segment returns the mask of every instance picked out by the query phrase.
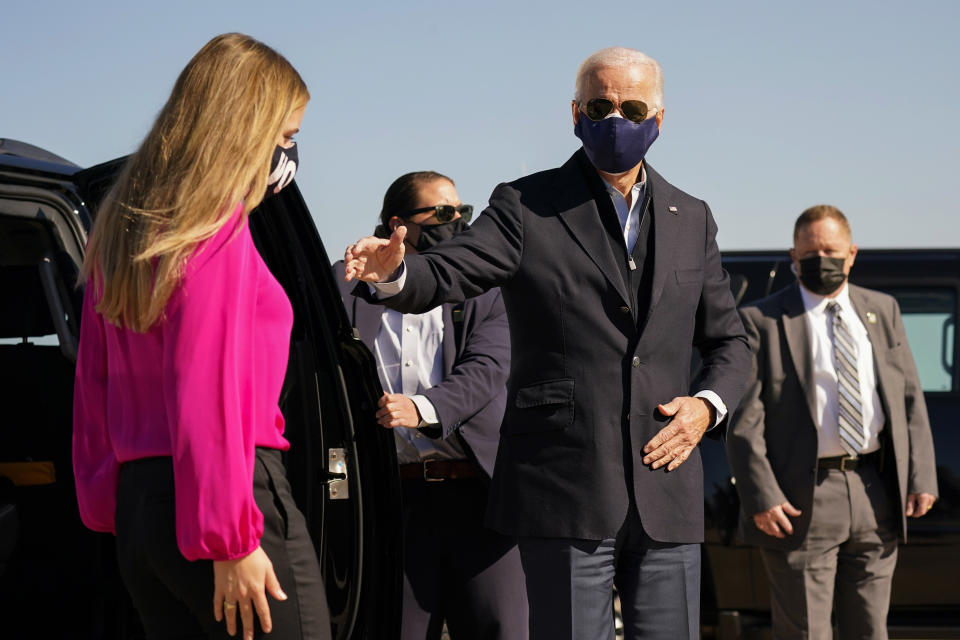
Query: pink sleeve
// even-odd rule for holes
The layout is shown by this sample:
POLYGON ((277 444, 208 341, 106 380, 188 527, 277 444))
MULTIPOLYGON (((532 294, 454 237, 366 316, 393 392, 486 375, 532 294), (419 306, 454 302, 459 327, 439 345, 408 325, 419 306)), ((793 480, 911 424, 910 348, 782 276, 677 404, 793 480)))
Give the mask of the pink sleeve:
POLYGON ((245 556, 257 548, 263 532, 263 518, 253 498, 253 475, 255 435, 251 417, 253 410, 253 322, 256 300, 256 263, 253 257, 254 246, 247 226, 234 235, 232 221, 189 262, 181 287, 169 303, 164 323, 163 390, 169 423, 174 466, 177 540, 181 553, 189 560, 205 559, 226 560, 245 556))
POLYGON ((103 532, 115 532, 115 510, 119 465, 109 439, 106 420, 107 388, 107 360, 103 317, 94 310, 95 287, 92 282, 87 285, 83 301, 73 401, 73 463, 79 510, 82 521, 88 528, 103 532))

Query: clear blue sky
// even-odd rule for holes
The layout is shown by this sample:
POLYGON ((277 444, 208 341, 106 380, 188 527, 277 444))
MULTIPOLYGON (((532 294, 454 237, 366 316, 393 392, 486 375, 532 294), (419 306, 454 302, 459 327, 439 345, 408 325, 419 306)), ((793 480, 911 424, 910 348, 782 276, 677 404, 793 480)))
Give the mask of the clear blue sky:
POLYGON ((354 2, 209 1, 117 2, 6 2, 2 12, 0 136, 34 143, 85 167, 132 151, 144 135, 184 64, 211 36, 228 31, 248 32, 284 53, 305 77, 313 96, 298 137, 302 164, 297 178, 332 258, 349 242, 372 231, 387 185, 410 170, 433 169, 454 177, 463 200, 481 209, 496 183, 561 164, 578 146, 568 111, 576 68, 594 50, 615 44, 639 48, 661 61, 665 72, 665 122, 647 158, 670 182, 710 202, 719 224, 721 249, 789 247, 792 220, 806 206, 824 201, 839 206, 849 217, 861 247, 960 246, 957 156, 960 146, 960 1, 661 2, 354 2))

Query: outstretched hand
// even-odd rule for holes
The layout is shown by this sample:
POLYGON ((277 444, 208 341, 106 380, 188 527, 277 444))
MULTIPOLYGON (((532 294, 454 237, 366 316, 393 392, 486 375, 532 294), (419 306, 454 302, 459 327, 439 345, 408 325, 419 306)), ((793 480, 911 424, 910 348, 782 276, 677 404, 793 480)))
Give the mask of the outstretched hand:
POLYGON ((349 282, 355 278, 367 282, 381 282, 386 280, 402 263, 405 253, 404 240, 407 231, 406 227, 401 225, 396 228, 389 239, 384 239, 373 237, 366 237, 347 247, 344 257, 345 267, 345 280, 349 282))

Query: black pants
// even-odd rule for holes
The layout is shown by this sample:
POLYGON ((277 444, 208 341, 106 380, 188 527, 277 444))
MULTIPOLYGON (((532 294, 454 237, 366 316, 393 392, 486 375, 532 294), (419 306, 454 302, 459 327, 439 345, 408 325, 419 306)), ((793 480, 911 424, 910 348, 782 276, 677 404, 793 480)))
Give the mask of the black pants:
MULTIPOLYGON (((124 464, 120 474, 116 515, 117 555, 122 577, 142 620, 148 638, 229 638, 224 622, 216 623, 213 613, 213 568, 210 560, 190 562, 181 555, 176 541, 173 469, 171 457, 140 460, 124 464)), ((294 504, 279 451, 257 448, 253 487, 256 504, 265 517, 261 547, 269 558, 282 588, 289 597, 286 601, 278 601, 267 595, 274 631, 265 636, 257 623, 257 637, 268 637, 272 640, 318 640, 331 638, 328 607, 316 554, 302 515, 294 504)), ((243 630, 237 615, 238 630, 243 630)))
POLYGON ((454 640, 526 640, 528 636, 528 614, 524 580, 515 538, 497 533, 482 526, 487 499, 487 484, 481 480, 459 479, 440 482, 403 480, 405 555, 403 613, 401 640, 440 640, 444 619, 454 640))

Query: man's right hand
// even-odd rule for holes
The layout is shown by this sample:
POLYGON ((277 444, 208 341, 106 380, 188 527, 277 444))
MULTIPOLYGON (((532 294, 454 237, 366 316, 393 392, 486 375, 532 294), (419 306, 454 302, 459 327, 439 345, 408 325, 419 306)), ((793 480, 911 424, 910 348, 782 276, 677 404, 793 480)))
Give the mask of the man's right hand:
POLYGON ((788 535, 793 534, 793 527, 788 517, 797 517, 801 515, 801 511, 788 502, 786 502, 765 511, 753 515, 754 522, 758 529, 766 534, 776 538, 784 538, 788 535))
POLYGON ((345 269, 345 280, 349 282, 355 278, 367 282, 383 282, 402 264, 405 253, 404 239, 407 231, 406 227, 401 225, 396 228, 388 240, 374 237, 366 237, 347 247, 344 257, 345 269))

